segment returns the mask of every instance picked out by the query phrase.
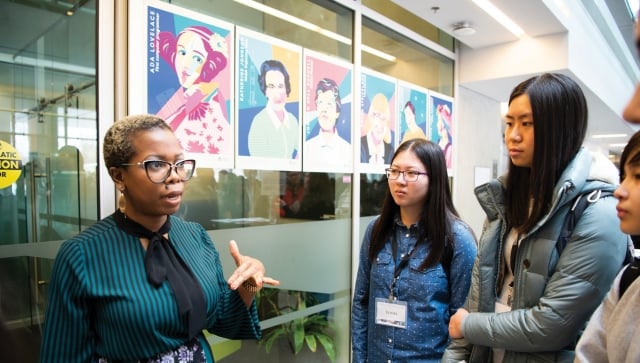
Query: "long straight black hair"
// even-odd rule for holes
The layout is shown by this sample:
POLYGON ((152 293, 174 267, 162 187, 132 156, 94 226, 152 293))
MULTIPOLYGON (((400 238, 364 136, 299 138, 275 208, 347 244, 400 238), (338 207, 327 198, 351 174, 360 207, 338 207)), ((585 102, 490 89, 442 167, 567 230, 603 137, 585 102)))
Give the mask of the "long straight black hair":
POLYGON ((553 196, 553 190, 562 173, 577 154, 584 140, 587 129, 588 111, 585 97, 579 85, 568 76, 554 73, 545 73, 526 80, 515 87, 509 98, 509 105, 515 98, 525 94, 529 96, 534 124, 534 147, 532 168, 517 167, 510 160, 506 188, 506 214, 509 225, 521 232, 530 231, 550 208, 553 196), (529 208, 531 199, 535 200, 529 213, 529 208))
MULTIPOLYGON (((422 163, 429 175, 429 187, 422 210, 420 234, 417 244, 429 242, 431 247, 429 253, 425 258, 420 267, 423 270, 438 263, 441 259, 444 253, 446 243, 450 243, 453 248, 453 222, 459 219, 458 213, 453 205, 444 155, 440 146, 428 140, 418 138, 408 140, 400 145, 393 155, 391 164, 400 152, 411 151, 422 163)), ((373 228, 369 253, 369 258, 372 262, 395 230, 394 220, 400 209, 393 198, 387 185, 387 191, 383 202, 380 216, 373 228)))

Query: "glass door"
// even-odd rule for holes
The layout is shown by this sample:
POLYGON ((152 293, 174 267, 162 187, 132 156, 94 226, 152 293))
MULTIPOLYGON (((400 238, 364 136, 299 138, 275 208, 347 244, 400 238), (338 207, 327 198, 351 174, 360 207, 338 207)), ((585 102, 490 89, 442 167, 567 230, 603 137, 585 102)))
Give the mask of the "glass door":
POLYGON ((71 2, 29 1, 0 2, 0 10, 8 21, 0 24, 0 32, 11 35, 0 39, 0 317, 5 326, 15 338, 20 361, 34 362, 38 361, 40 337, 47 300, 47 287, 54 257, 61 243, 95 222, 98 214, 97 178, 98 152, 96 104, 96 1, 82 0, 71 2))

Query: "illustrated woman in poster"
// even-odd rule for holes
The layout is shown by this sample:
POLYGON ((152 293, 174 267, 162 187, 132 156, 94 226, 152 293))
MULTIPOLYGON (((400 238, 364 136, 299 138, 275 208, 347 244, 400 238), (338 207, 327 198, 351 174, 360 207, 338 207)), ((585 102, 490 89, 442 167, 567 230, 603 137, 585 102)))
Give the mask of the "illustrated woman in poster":
POLYGON ((202 26, 190 26, 185 28, 176 36, 170 32, 163 31, 159 33, 157 41, 160 57, 173 67, 181 86, 156 114, 170 124, 185 151, 196 153, 226 154, 232 146, 233 134, 230 130, 225 103, 220 93, 215 78, 228 64, 227 44, 225 38, 202 26))
POLYGON ((286 110, 285 106, 289 95, 291 91, 291 87, 289 74, 283 63, 277 60, 266 60, 261 65, 258 80, 260 89, 267 99, 267 105, 253 118, 248 137, 248 148, 251 156, 293 159, 299 158, 299 132, 298 121, 294 115, 286 110))
POLYGON ((366 117, 365 127, 366 133, 361 139, 361 162, 365 163, 382 165, 383 164, 389 164, 394 151, 391 142, 391 133, 390 124, 391 118, 389 102, 385 95, 381 93, 376 93, 372 99, 366 117))
POLYGON ((447 104, 439 104, 436 109, 437 121, 437 126, 438 134, 439 138, 437 142, 444 152, 447 168, 451 168, 452 164, 452 134, 451 130, 452 126, 452 121, 451 112, 447 104))
POLYGON ((329 161, 337 161, 343 158, 348 158, 351 154, 351 145, 337 133, 336 124, 340 116, 342 104, 338 85, 334 80, 327 78, 322 78, 317 84, 315 92, 315 101, 318 121, 320 129, 317 135, 312 137, 306 142, 304 151, 306 160, 313 163, 321 163, 329 161))
POLYGON ((416 113, 414 105, 411 101, 407 101, 404 107, 403 111, 404 119, 406 123, 407 127, 403 137, 402 142, 415 138, 421 138, 426 139, 425 132, 417 125, 416 120, 416 113))

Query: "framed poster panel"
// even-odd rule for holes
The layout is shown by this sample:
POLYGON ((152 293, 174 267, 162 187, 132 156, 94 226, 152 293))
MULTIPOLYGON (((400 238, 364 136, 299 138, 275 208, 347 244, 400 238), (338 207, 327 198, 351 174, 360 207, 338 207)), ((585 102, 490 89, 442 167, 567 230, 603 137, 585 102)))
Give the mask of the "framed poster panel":
POLYGON ((384 173, 384 169, 389 165, 397 143, 396 87, 397 83, 395 79, 377 72, 363 68, 361 76, 361 94, 360 107, 361 111, 360 124, 360 167, 362 172, 369 173, 384 173))
POLYGON ((302 127, 299 121, 301 105, 301 68, 302 48, 298 46, 255 32, 237 27, 236 45, 238 62, 236 74, 237 94, 236 98, 238 126, 236 136, 236 166, 240 168, 278 170, 301 170, 302 162, 301 142, 302 138, 302 127))
POLYGON ((138 15, 132 16, 132 28, 130 33, 143 34, 142 40, 134 35, 130 44, 131 58, 131 98, 129 102, 132 113, 147 113, 154 114, 165 120, 173 129, 188 157, 196 158, 198 167, 232 168, 234 159, 234 134, 233 105, 230 97, 233 93, 233 52, 234 27, 229 23, 161 2, 144 1, 142 10, 143 16, 138 15))
POLYGON ((453 112, 454 108, 454 101, 452 97, 432 91, 429 91, 429 98, 428 106, 430 117, 430 139, 439 145, 442 149, 444 153, 448 171, 451 176, 454 163, 453 157, 454 137, 454 120, 455 120, 453 112))
POLYGON ((428 90, 419 86, 404 81, 398 80, 398 121, 399 119, 398 145, 410 139, 417 138, 428 139, 428 121, 427 104, 428 90))
POLYGON ((353 165, 352 130, 352 104, 353 92, 352 79, 353 67, 350 63, 304 49, 304 78, 303 119, 304 123, 303 146, 303 171, 350 173, 353 165))

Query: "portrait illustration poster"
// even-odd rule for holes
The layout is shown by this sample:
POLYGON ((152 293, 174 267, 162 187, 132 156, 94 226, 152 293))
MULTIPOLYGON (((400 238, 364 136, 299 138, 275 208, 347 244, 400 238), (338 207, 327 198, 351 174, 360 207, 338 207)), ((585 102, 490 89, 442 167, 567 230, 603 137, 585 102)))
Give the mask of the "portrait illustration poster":
POLYGON ((430 91, 428 105, 430 125, 430 139, 441 147, 443 151, 449 172, 453 171, 453 151, 455 134, 454 131, 455 120, 453 112, 454 108, 454 101, 452 97, 432 91, 430 91))
POLYGON ((145 112, 156 115, 163 119, 171 126, 187 156, 196 159, 198 166, 225 168, 233 168, 234 156, 234 121, 232 97, 233 91, 233 45, 234 40, 233 25, 173 6, 154 2, 154 6, 147 6, 146 13, 147 38, 146 47, 146 108, 145 112))
POLYGON ((303 171, 332 172, 350 172, 353 165, 352 130, 352 102, 353 96, 352 73, 352 64, 311 51, 304 50, 303 126, 304 124, 303 165, 303 171))
POLYGON ((428 139, 428 115, 427 108, 428 90, 419 86, 403 81, 398 80, 398 118, 399 122, 398 145, 410 139, 417 138, 428 139))
POLYGON ((238 123, 236 137, 236 167, 241 168, 271 170, 301 170, 302 162, 302 128, 300 120, 301 106, 301 86, 302 48, 246 29, 236 28, 237 65, 236 74, 237 94, 236 98, 238 123))
POLYGON ((361 93, 360 108, 361 112, 359 133, 360 139, 360 160, 362 172, 384 173, 384 169, 389 165, 397 144, 397 114, 396 110, 397 94, 396 80, 383 74, 364 68, 361 75, 361 93))

